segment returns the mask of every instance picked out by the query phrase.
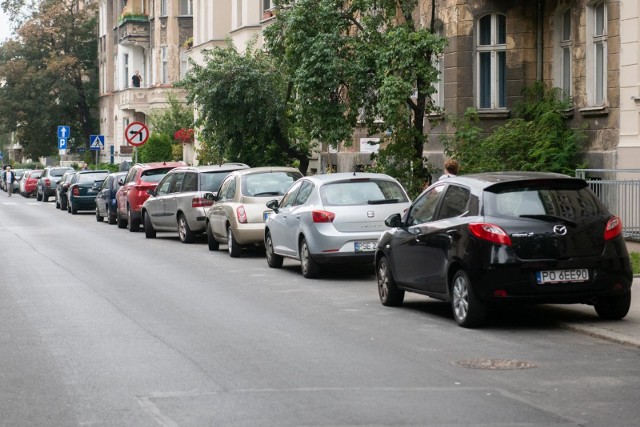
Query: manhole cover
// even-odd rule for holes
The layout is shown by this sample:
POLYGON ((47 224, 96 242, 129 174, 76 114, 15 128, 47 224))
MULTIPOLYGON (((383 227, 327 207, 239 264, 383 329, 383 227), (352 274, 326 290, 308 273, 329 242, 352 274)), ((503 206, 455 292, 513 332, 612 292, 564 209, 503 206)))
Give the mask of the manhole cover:
POLYGON ((464 360, 455 362, 453 364, 466 368, 473 369, 496 370, 509 370, 524 369, 537 368, 536 364, 527 361, 496 359, 484 359, 479 359, 464 360))

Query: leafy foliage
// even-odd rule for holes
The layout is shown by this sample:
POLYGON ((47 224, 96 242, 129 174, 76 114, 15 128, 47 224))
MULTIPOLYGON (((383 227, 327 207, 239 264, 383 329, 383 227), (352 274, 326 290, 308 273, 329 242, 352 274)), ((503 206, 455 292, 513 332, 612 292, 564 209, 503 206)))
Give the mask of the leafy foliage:
POLYGON ((50 156, 57 148, 57 125, 63 124, 70 125, 75 139, 68 142, 71 149, 81 145, 89 148, 89 137, 97 126, 97 121, 93 115, 97 102, 97 44, 96 33, 97 29, 96 4, 87 5, 83 10, 77 11, 73 3, 65 0, 50 0, 38 2, 37 7, 29 8, 31 2, 22 0, 6 0, 2 2, 3 9, 10 13, 14 24, 17 28, 17 37, 0 45, 0 79, 4 82, 0 89, 0 129, 5 132, 16 131, 26 156, 50 156))
POLYGON ((167 99, 169 107, 166 109, 154 112, 149 116, 150 125, 153 133, 157 133, 169 136, 173 140, 177 131, 184 128, 193 128, 194 120, 193 108, 188 108, 173 95, 169 95, 167 99))
POLYGON ((172 161, 174 159, 173 154, 173 149, 174 145, 170 137, 164 134, 153 133, 150 136, 146 143, 138 149, 138 154, 141 162, 145 163, 154 162, 172 161))
POLYGON ((194 65, 181 84, 188 92, 188 102, 194 104, 199 112, 196 127, 199 131, 199 139, 204 142, 197 154, 200 164, 220 163, 226 161, 240 161, 254 166, 291 164, 299 161, 300 169, 306 172, 311 145, 308 139, 296 137, 295 130, 291 125, 287 102, 289 88, 285 76, 270 57, 249 43, 244 53, 240 53, 229 40, 226 47, 216 47, 206 53, 206 66, 194 65))
POLYGON ((545 89, 542 83, 537 83, 524 90, 524 99, 513 110, 514 118, 495 128, 491 134, 485 135, 479 125, 477 110, 469 109, 462 118, 453 118, 451 123, 455 130, 454 135, 441 137, 447 153, 458 160, 465 173, 514 170, 527 171, 542 171, 572 174, 576 168, 585 166, 578 163, 578 156, 586 137, 581 130, 568 128, 566 118, 566 112, 570 106, 562 99, 560 92, 556 89, 545 89))
MULTIPOLYGON (((320 141, 334 146, 344 141, 348 146, 355 126, 365 126, 371 135, 380 135, 383 142, 390 142, 376 159, 376 169, 395 175, 409 189, 420 186, 430 176, 422 153, 425 141, 425 113, 435 110, 429 97, 433 92, 433 84, 438 78, 433 59, 443 51, 446 40, 434 34, 433 27, 425 28, 413 18, 418 0, 357 0, 347 1, 325 0, 276 0, 276 20, 264 31, 267 48, 290 78, 292 88, 291 111, 301 138, 320 141)), ((436 5, 432 2, 431 16, 436 5)))

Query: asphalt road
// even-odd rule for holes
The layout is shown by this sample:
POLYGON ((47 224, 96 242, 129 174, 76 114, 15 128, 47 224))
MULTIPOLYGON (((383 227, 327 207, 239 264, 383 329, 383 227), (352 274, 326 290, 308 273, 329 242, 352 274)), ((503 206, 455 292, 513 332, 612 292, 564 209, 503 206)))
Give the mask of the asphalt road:
POLYGON ((378 301, 374 274, 367 268, 335 268, 316 281, 302 278, 297 264, 286 260, 283 270, 269 270, 262 252, 253 250, 240 259, 231 259, 225 252, 209 253, 205 240, 189 245, 181 244, 173 234, 159 232, 156 240, 97 221, 92 213, 72 215, 56 210, 53 204, 0 193, 0 426, 343 426, 384 425, 635 426, 640 415, 640 350, 562 329, 549 312, 537 308, 500 312, 482 330, 465 330, 455 325, 448 304, 410 295, 403 308, 385 308, 378 301))

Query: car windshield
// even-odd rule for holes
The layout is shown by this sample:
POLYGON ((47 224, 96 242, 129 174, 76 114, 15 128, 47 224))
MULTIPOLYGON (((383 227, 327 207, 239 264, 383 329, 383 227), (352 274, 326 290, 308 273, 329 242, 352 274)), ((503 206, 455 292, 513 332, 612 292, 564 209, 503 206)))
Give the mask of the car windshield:
POLYGON ((51 169, 50 170, 50 176, 56 176, 56 177, 60 176, 60 177, 70 169, 66 168, 53 168, 51 169))
POLYGON ((34 171, 36 172, 32 172, 29 176, 29 178, 40 178, 42 174, 42 171, 34 171))
POLYGON ((354 180, 338 182, 327 184, 321 187, 320 191, 320 195, 324 205, 329 206, 345 206, 394 203, 407 202, 408 200, 400 185, 395 182, 384 180, 356 179, 354 180))
POLYGON ((96 172, 94 173, 84 173, 79 175, 78 179, 78 183, 92 183, 96 181, 97 180, 104 180, 108 173, 102 172, 96 172))
POLYGON ((217 192, 221 184, 224 179, 231 171, 213 171, 211 172, 201 173, 200 191, 204 191, 217 192))
POLYGON ((269 171, 267 172, 256 173, 243 175, 242 180, 242 195, 252 197, 275 196, 282 196, 295 181, 303 176, 298 172, 269 171))
POLYGON ((551 184, 542 186, 529 186, 518 188, 509 188, 496 192, 486 191, 485 195, 484 214, 490 216, 530 218, 553 221, 560 219, 574 221, 583 218, 606 214, 606 208, 586 186, 579 187, 575 185, 556 185, 551 184))
POLYGON ((146 170, 142 172, 141 177, 142 182, 159 182, 169 171, 173 169, 173 167, 168 167, 166 168, 162 168, 146 170))

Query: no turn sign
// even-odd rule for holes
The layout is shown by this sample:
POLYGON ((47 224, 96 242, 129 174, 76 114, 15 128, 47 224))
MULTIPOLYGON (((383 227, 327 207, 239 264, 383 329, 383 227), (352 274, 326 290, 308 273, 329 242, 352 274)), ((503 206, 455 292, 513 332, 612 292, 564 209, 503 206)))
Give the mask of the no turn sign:
POLYGON ((140 122, 132 122, 126 127, 125 132, 125 138, 127 142, 131 145, 136 146, 142 146, 148 140, 149 136, 149 130, 145 124, 140 122))

